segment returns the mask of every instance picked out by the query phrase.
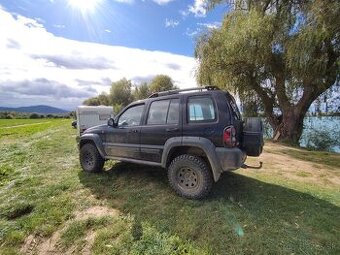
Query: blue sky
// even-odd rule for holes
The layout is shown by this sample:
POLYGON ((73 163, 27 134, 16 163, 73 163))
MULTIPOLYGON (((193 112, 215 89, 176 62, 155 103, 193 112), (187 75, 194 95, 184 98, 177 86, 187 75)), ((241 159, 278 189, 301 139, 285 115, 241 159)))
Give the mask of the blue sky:
POLYGON ((228 10, 225 4, 207 12, 203 0, 86 0, 0 0, 0 106, 16 107, 43 104, 69 109, 73 109, 87 98, 103 92, 109 92, 111 83, 124 77, 131 80, 137 87, 141 82, 150 81, 156 74, 165 74, 171 77, 176 86, 183 88, 197 86, 195 75, 198 62, 193 58, 195 40, 202 31, 220 26, 224 14, 228 10))
POLYGON ((47 30, 57 36, 61 36, 70 39, 136 48, 151 50, 159 50, 193 57, 195 38, 199 32, 210 27, 218 25, 221 21, 226 10, 226 6, 219 6, 208 12, 203 9, 203 1, 184 0, 121 0, 117 1, 111 0, 88 0, 93 2, 93 9, 85 10, 78 8, 77 4, 86 1, 68 0, 37 0, 33 1, 21 0, 9 0, 0 2, 8 11, 17 13, 29 18, 35 19, 41 22, 47 30))

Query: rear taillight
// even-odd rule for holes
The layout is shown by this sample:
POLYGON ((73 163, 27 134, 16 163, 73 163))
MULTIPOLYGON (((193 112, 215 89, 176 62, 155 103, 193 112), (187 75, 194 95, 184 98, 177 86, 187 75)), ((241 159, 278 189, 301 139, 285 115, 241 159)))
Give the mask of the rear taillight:
POLYGON ((235 147, 237 143, 236 136, 236 131, 234 127, 235 126, 229 126, 225 128, 223 132, 223 142, 224 146, 229 147, 235 147))

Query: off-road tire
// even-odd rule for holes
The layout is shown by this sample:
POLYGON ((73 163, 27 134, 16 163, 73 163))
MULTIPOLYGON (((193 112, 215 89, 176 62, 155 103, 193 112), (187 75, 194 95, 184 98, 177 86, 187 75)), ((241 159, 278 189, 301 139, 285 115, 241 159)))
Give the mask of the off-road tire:
POLYGON ((168 178, 170 185, 175 192, 181 196, 186 198, 193 199, 201 199, 207 196, 210 192, 212 187, 213 181, 212 174, 210 169, 207 163, 201 158, 193 155, 183 154, 173 159, 168 169, 168 178))
POLYGON ((95 173, 93 172, 98 172, 102 171, 105 161, 101 156, 97 149, 95 145, 91 143, 86 143, 81 147, 80 152, 80 162, 82 169, 86 172, 95 173))

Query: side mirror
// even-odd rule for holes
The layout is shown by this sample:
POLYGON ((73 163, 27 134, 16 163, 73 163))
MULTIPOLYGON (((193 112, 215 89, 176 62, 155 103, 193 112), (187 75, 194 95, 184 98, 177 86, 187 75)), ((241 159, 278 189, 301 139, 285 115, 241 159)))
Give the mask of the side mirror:
POLYGON ((108 126, 115 127, 117 126, 117 124, 114 120, 113 118, 109 118, 108 120, 108 124, 107 122, 108 126))

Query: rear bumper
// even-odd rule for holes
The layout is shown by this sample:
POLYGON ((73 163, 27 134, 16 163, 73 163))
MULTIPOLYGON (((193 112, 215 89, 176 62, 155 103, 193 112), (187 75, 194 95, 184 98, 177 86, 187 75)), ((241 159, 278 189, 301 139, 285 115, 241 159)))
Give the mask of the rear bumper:
POLYGON ((219 161, 222 170, 225 171, 235 170, 241 167, 245 161, 247 156, 246 153, 238 148, 228 148, 218 147, 214 150, 216 150, 217 157, 219 161))

